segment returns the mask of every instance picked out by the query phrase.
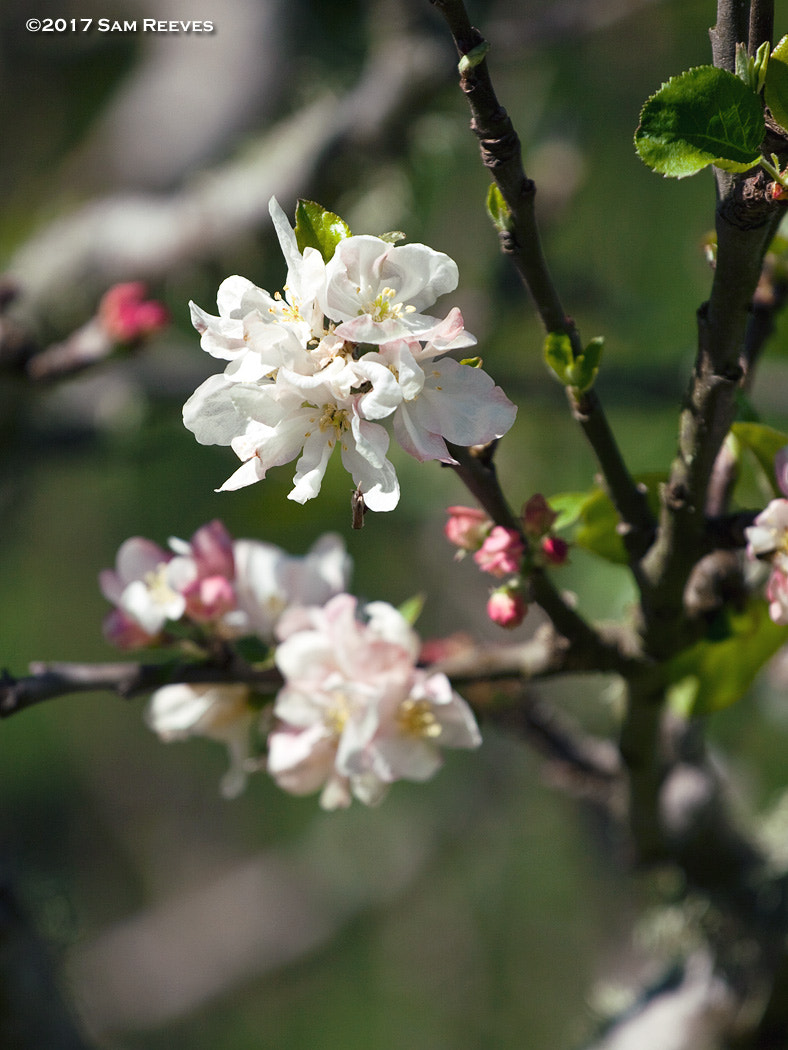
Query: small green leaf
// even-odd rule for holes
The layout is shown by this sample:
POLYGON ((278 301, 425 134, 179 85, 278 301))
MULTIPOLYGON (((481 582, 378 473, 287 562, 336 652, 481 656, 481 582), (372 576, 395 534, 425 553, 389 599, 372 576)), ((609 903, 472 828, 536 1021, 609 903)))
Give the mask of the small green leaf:
POLYGON ((788 35, 782 38, 772 52, 767 66, 764 93, 765 100, 775 121, 783 128, 788 130, 788 35))
MULTIPOLYGON (((574 525, 573 543, 614 564, 627 564, 629 559, 618 529, 620 518, 610 498, 603 489, 596 487, 589 492, 581 493, 565 493, 550 497, 549 504, 559 515, 554 525, 557 530, 574 525)), ((663 472, 636 476, 636 483, 645 485, 652 510, 656 513, 659 507, 659 486, 666 480, 663 472)))
POLYGON ((765 127, 761 97, 734 74, 711 66, 700 66, 672 78, 644 104, 635 138, 637 152, 646 164, 666 176, 681 178, 694 174, 711 164, 733 171, 745 171, 758 163, 765 127))
POLYGON ((671 706, 687 717, 708 714, 729 707, 744 695, 760 669, 788 639, 788 629, 771 621, 766 603, 761 599, 753 599, 742 612, 729 612, 727 635, 720 641, 706 639, 697 643, 673 659, 667 667, 673 684, 668 694, 671 706))
POLYGON ((570 387, 581 393, 589 389, 593 384, 597 375, 604 342, 601 337, 594 338, 582 353, 574 356, 570 339, 565 333, 551 332, 546 336, 543 349, 545 362, 564 386, 570 387))
POLYGON ((776 479, 774 462, 776 454, 788 444, 788 435, 764 424, 749 422, 737 422, 732 425, 731 432, 736 440, 744 447, 752 452, 762 469, 776 497, 780 497, 784 495, 780 489, 776 479))
POLYGON ((458 64, 458 70, 461 76, 466 76, 469 71, 479 65, 485 58, 490 49, 490 43, 485 40, 479 44, 462 56, 458 64))
POLYGON ((595 337, 587 346, 582 354, 578 356, 571 371, 573 381, 572 386, 580 392, 584 392, 592 387, 598 374, 604 343, 603 337, 595 337))
POLYGON ((338 215, 325 209, 314 201, 299 200, 296 209, 295 235, 299 251, 303 253, 308 246, 319 250, 326 263, 331 259, 338 243, 351 235, 349 227, 338 215))
POLYGON ((543 347, 543 353, 545 362, 563 385, 568 386, 572 385, 570 378, 570 371, 574 363, 574 357, 570 339, 565 333, 551 332, 546 335, 543 347))
POLYGON ((749 56, 746 46, 742 43, 736 44, 735 61, 735 67, 736 75, 753 91, 758 93, 763 90, 767 73, 770 46, 768 42, 763 42, 754 56, 749 56))
POLYGON ((492 183, 489 188, 486 199, 486 210, 495 227, 498 232, 510 232, 514 226, 512 214, 500 190, 496 184, 492 183))
POLYGON ((416 594, 399 605, 398 610, 399 612, 410 626, 414 625, 418 619, 423 609, 426 599, 424 594, 416 594))

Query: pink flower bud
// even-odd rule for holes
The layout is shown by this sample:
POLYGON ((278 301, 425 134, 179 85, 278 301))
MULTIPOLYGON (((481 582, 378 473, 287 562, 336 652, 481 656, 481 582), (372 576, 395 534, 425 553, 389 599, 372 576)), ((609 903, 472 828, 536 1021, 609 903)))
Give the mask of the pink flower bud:
POLYGON ((527 613, 527 606, 522 591, 517 588, 510 588, 504 587, 493 591, 487 603, 487 613, 491 620, 500 626, 509 629, 514 629, 522 623, 527 613))
POLYGON ((153 334, 169 324, 169 314, 163 304, 154 300, 144 300, 145 286, 140 282, 129 282, 115 285, 106 292, 99 305, 98 312, 99 321, 110 338, 117 342, 130 342, 153 334))
POLYGON ((229 580, 235 577, 235 569, 232 538, 221 521, 215 519, 197 530, 190 540, 191 554, 195 561, 199 575, 203 577, 222 576, 229 580))
POLYGON ((234 609, 236 605, 236 595, 232 583, 224 576, 217 575, 195 580, 183 589, 182 594, 185 600, 187 615, 197 622, 209 622, 217 620, 234 609))
POLYGON ((502 526, 495 526, 485 539, 481 547, 474 555, 474 559, 482 570, 498 577, 513 574, 519 571, 524 551, 524 545, 520 536, 515 530, 506 528, 502 526))
POLYGON ((542 553, 547 563, 552 565, 559 566, 565 564, 568 558, 569 546, 565 540, 559 537, 553 536, 547 536, 542 541, 541 545, 542 553))
POLYGON ((538 537, 544 536, 550 529, 558 516, 556 512, 551 509, 545 498, 541 493, 537 493, 528 500, 522 509, 522 517, 524 529, 527 536, 538 537))
POLYGON ((476 551, 482 545, 492 523, 481 509, 461 506, 453 506, 446 509, 450 516, 444 527, 444 532, 449 541, 463 550, 476 551))

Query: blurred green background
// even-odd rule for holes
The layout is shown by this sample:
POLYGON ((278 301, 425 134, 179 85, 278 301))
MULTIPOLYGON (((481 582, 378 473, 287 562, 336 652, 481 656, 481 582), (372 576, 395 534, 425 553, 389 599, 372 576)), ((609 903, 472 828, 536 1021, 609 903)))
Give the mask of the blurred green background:
MULTIPOLYGON (((87 695, 52 702, 3 723, 0 735, 0 859, 54 953, 63 990, 96 1046, 120 1050, 276 1048, 422 1050, 577 1046, 594 1019, 594 984, 638 966, 628 927, 649 892, 626 881, 616 843, 594 813, 544 783, 540 758, 491 732, 477 755, 451 755, 442 773, 426 786, 397 785, 380 810, 322 815, 313 799, 289 799, 259 775, 236 802, 218 798, 224 751, 205 740, 164 746, 141 723, 142 702, 87 695)), ((302 192, 347 217, 356 233, 397 229, 455 257, 460 267, 459 303, 489 371, 519 406, 518 421, 498 451, 499 472, 511 502, 591 485, 596 467, 541 360, 542 333, 525 296, 502 258, 482 206, 488 183, 452 72, 457 57, 426 0, 239 2, 223 6, 169 1, 160 9, 8 0, 0 13, 0 110, 3 120, 0 267, 34 266, 40 232, 93 199, 129 194, 164 202, 255 146, 302 107, 326 96, 340 106, 375 51, 384 57, 404 31, 435 48, 434 77, 381 134, 351 140, 284 184, 286 210, 302 192), (27 33, 29 16, 140 18, 213 19, 214 34, 27 33)), ((493 642, 505 640, 483 616, 487 584, 468 562, 457 566, 441 534, 447 504, 467 501, 452 472, 392 452, 404 491, 398 509, 350 532, 350 479, 333 463, 319 499, 303 507, 287 501, 292 466, 237 494, 213 492, 236 466, 230 450, 199 447, 181 424, 181 402, 213 368, 188 323, 188 298, 211 311, 220 279, 237 271, 274 291, 285 274, 266 220, 236 239, 140 276, 172 311, 173 328, 136 358, 54 386, 34 389, 15 375, 0 377, 0 619, 0 666, 22 675, 30 660, 112 660, 99 626, 107 608, 95 581, 128 535, 189 537, 202 523, 219 516, 234 535, 264 538, 300 554, 327 529, 342 532, 355 562, 354 592, 396 604, 422 590, 428 597, 418 629, 427 637, 466 631, 493 642)), ((492 42, 491 67, 499 95, 523 138, 527 170, 537 181, 546 248, 565 304, 585 337, 606 336, 606 357, 598 388, 634 471, 665 469, 674 451, 676 410, 693 353, 695 312, 710 282, 701 242, 714 221, 711 175, 680 183, 658 179, 637 160, 631 145, 640 105, 669 75, 709 60, 708 30, 715 8, 708 0, 591 3, 478 0, 470 14, 492 42)), ((780 788, 787 732, 778 689, 767 682, 713 724, 717 741, 735 744, 746 802, 765 805, 780 788)), ((632 593, 624 574, 577 552, 560 578, 592 616, 624 615, 632 593)), ((43 340, 60 338, 88 317, 104 288, 66 267, 63 290, 29 312, 43 340)), ((614 685, 583 680, 550 687, 550 697, 595 731, 610 731, 617 711, 614 685)), ((765 422, 786 427, 785 335, 781 332, 754 394, 765 422)))

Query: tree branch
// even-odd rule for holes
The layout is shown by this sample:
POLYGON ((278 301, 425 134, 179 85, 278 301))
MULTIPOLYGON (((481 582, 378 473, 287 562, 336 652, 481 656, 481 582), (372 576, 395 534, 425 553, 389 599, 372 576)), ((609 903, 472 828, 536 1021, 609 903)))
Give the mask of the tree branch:
MULTIPOLYGON (((483 162, 511 212, 511 229, 500 234, 501 249, 511 260, 531 296, 546 331, 565 334, 569 338, 575 358, 584 350, 575 322, 566 314, 545 259, 535 209, 536 186, 524 171, 520 140, 506 112, 497 99, 485 60, 461 72, 460 85, 471 109, 471 128, 479 140, 483 162)), ((612 500, 621 518, 627 547, 631 552, 640 554, 649 546, 653 535, 654 523, 645 494, 633 482, 595 392, 591 391, 573 400, 573 412, 597 457, 612 500)), ((454 39, 458 54, 462 56, 485 42, 480 32, 472 26, 462 0, 430 0, 443 15, 454 39)))
POLYGON ((273 695, 281 685, 281 678, 275 669, 256 669, 237 656, 223 663, 208 663, 204 661, 173 661, 153 664, 126 662, 98 664, 64 663, 33 663, 30 676, 16 678, 5 669, 0 676, 0 718, 4 718, 48 700, 78 693, 101 691, 111 692, 123 699, 129 699, 168 684, 244 683, 265 695, 273 695))

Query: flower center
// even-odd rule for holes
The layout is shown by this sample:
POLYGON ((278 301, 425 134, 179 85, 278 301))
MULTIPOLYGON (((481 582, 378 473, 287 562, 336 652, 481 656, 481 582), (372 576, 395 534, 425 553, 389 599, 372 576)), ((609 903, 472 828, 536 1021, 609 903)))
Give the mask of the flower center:
POLYGON ((322 413, 319 423, 319 427, 322 432, 332 427, 335 431, 337 436, 349 427, 347 411, 332 404, 325 404, 322 413))
MULTIPOLYGON (((391 318, 398 319, 404 314, 415 312, 415 306, 393 302, 397 291, 390 287, 385 287, 374 300, 367 302, 359 312, 359 316, 369 314, 376 322, 391 318)), ((362 294, 360 287, 357 293, 362 294)))
POLYGON ((431 706, 427 700, 416 700, 412 698, 407 698, 400 703, 397 713, 397 724, 402 732, 408 735, 416 737, 435 739, 441 735, 442 729, 433 712, 431 706))
POLYGON ((155 606, 165 607, 178 598, 178 594, 172 587, 167 577, 167 562, 161 562, 155 569, 146 573, 143 579, 151 600, 155 606))
POLYGON ((331 692, 331 701, 325 713, 323 721, 327 729, 336 737, 340 737, 350 716, 350 699, 344 691, 336 689, 331 692))

